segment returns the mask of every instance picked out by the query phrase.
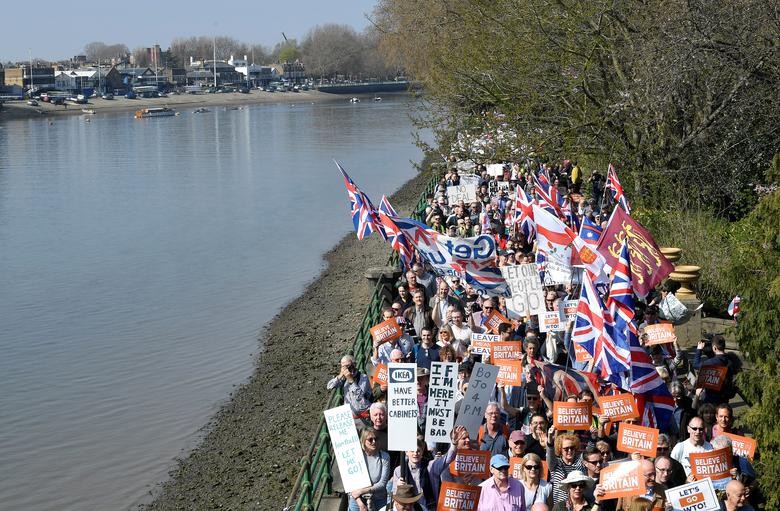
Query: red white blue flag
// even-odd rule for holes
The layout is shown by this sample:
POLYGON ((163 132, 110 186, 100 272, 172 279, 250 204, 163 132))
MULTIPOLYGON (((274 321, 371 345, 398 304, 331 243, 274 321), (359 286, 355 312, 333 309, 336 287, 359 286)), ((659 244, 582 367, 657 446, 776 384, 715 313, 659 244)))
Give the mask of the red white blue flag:
POLYGON ((572 342, 576 342, 586 350, 593 358, 592 366, 594 370, 599 372, 603 378, 628 370, 630 366, 630 354, 628 346, 618 346, 611 337, 611 318, 605 310, 602 300, 597 292, 589 274, 585 272, 583 276, 574 329, 572 335, 572 342))
POLYGON ((727 311, 729 315, 733 317, 740 313, 740 307, 741 299, 738 295, 733 298, 728 307, 727 311))
POLYGON ((624 209, 626 213, 630 214, 630 210, 628 202, 625 196, 623 188, 618 179, 614 166, 610 162, 608 169, 606 183, 606 188, 610 190, 615 201, 617 203, 624 209))
POLYGON ((343 176, 351 206, 351 214, 354 227, 357 234, 357 238, 362 240, 373 232, 378 230, 384 239, 387 239, 382 229, 376 210, 367 195, 360 190, 341 165, 337 162, 334 162, 343 176))
POLYGON ((584 240, 586 244, 597 247, 602 231, 601 227, 587 217, 585 217, 582 222, 579 232, 579 236, 584 240))
POLYGON ((533 214, 533 207, 534 201, 519 184, 516 188, 516 199, 514 215, 514 224, 518 226, 529 242, 535 238, 536 230, 536 226, 533 214))

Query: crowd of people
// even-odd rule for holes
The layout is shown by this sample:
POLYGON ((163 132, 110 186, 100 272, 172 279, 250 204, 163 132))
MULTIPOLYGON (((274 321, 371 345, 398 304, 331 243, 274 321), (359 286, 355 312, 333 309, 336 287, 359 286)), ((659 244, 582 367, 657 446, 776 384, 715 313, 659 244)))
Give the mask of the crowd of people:
MULTIPOLYGON (((512 319, 494 330, 502 341, 522 341, 523 385, 495 385, 478 435, 472 435, 462 426, 453 427, 450 443, 425 443, 424 435, 429 379, 432 362, 458 362, 458 401, 466 395, 474 364, 482 360, 471 346, 472 334, 489 332, 484 323, 494 309, 510 319, 505 298, 484 296, 458 278, 437 276, 419 259, 398 279, 392 303, 382 311, 382 321, 394 319, 404 328, 400 339, 374 344, 369 366, 361 371, 350 354, 341 358, 339 371, 327 384, 328 390, 340 388, 353 413, 372 485, 349 493, 349 511, 436 509, 442 483, 448 481, 481 486, 479 510, 576 511, 646 510, 669 509, 664 490, 695 481, 688 455, 733 446, 729 434, 746 435, 734 425, 734 411, 729 403, 736 393, 734 377, 740 370, 739 360, 726 351, 725 339, 719 335, 704 337, 690 356, 676 343, 644 347, 674 400, 673 411, 668 422, 653 425, 661 431, 655 455, 648 457, 616 450, 618 423, 603 415, 593 415, 590 431, 567 431, 553 427, 553 395, 528 372, 534 361, 588 371, 588 364, 576 360, 571 342, 572 322, 561 332, 542 332, 535 316, 512 319), (396 362, 417 364, 417 400, 420 412, 417 448, 406 452, 388 451, 387 386, 368 377, 376 366, 396 362), (623 459, 638 460, 646 494, 607 500, 599 479, 602 468, 623 459), (455 476, 449 468, 459 451, 471 449, 490 451, 490 477, 481 481, 472 476, 455 476), (727 368, 721 391, 695 388, 689 375, 710 364, 727 368), (512 478, 509 459, 521 459, 522 474, 512 478)), ((498 248, 496 266, 536 262, 536 245, 514 223, 516 202, 513 197, 516 184, 534 196, 534 177, 542 172, 564 199, 574 221, 587 219, 603 228, 612 207, 604 175, 593 171, 587 179, 575 161, 558 164, 505 164, 503 175, 491 176, 481 164, 468 179, 478 179, 476 201, 448 204, 446 187, 460 184, 464 174, 451 163, 421 214, 429 228, 448 236, 464 238, 484 234, 493 236, 498 248)), ((753 484, 756 477, 750 459, 734 455, 729 478, 716 482, 723 510, 748 510, 761 498, 753 484)), ((639 329, 665 320, 663 306, 675 287, 667 284, 637 303, 635 321, 639 329)), ((562 301, 580 297, 577 283, 545 286, 544 297, 546 310, 557 311, 562 301)), ((595 402, 599 396, 586 388, 576 394, 560 396, 562 401, 595 402)))

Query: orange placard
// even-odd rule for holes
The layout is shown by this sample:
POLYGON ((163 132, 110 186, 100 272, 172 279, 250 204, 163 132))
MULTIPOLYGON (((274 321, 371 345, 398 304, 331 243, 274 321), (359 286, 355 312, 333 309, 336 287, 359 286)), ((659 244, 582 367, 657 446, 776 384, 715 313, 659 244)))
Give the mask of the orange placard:
POLYGON ((522 342, 511 341, 513 342, 494 342, 490 344, 491 354, 491 363, 495 364, 499 361, 506 360, 520 360, 522 357, 522 342))
POLYGON ((700 370, 695 386, 697 388, 702 388, 717 391, 721 390, 725 381, 728 369, 726 366, 703 366, 700 370))
POLYGON ((738 435, 731 433, 721 433, 732 440, 733 453, 736 455, 748 458, 752 461, 754 459, 756 448, 756 443, 755 439, 738 435))
MULTIPOLYGON (((523 458, 519 457, 510 457, 510 476, 516 479, 521 479, 523 475, 523 464, 524 466, 523 458)), ((546 461, 541 461, 542 467, 540 477, 541 479, 546 480, 548 479, 548 469, 546 461)))
POLYGON ((388 370, 387 365, 383 364, 378 364, 375 368, 373 373, 371 377, 371 381, 372 385, 377 384, 381 386, 386 386, 388 379, 388 370))
POLYGON ((618 429, 617 450, 627 453, 639 453, 646 457, 655 457, 657 454, 656 450, 658 443, 659 432, 657 429, 634 425, 621 422, 618 429))
POLYGON ((561 430, 589 430, 591 425, 591 403, 587 402, 561 402, 557 401, 553 403, 553 423, 556 429, 561 430))
POLYGON ((484 479, 490 476, 490 463, 491 451, 473 450, 462 450, 457 452, 456 456, 449 466, 450 473, 454 476, 461 476, 469 474, 484 479))
POLYGON ((372 327, 370 330, 372 337, 375 343, 380 344, 401 338, 403 332, 395 318, 391 318, 372 327))
POLYGON ((642 332, 647 335, 645 341, 645 345, 653 345, 670 343, 674 343, 677 339, 673 324, 669 323, 658 323, 660 324, 647 325, 642 332))
POLYGON ((588 351, 577 342, 572 342, 572 346, 574 347, 575 355, 575 360, 578 362, 584 362, 592 360, 592 357, 588 351))
POLYGON ((618 421, 627 419, 640 417, 635 398, 631 393, 624 393, 615 395, 598 397, 598 401, 601 411, 601 415, 605 415, 612 421, 618 421))
POLYGON ((732 467, 733 454, 728 447, 702 453, 691 453, 689 456, 691 468, 691 472, 695 479, 699 480, 710 477, 713 481, 718 479, 731 478, 730 471, 732 467))
POLYGON ((451 511, 474 510, 478 509, 479 499, 480 499, 481 487, 443 481, 441 484, 437 507, 437 511, 451 511))
POLYGON ((644 494, 646 492, 644 476, 641 474, 639 462, 631 460, 631 461, 613 463, 603 468, 600 473, 600 478, 599 482, 606 493, 600 498, 603 500, 644 494))
POLYGON ((501 323, 511 323, 509 319, 504 316, 494 308, 484 321, 482 326, 488 330, 493 333, 498 333, 498 328, 501 323))
POLYGON ((522 385, 522 370, 523 368, 521 360, 501 360, 497 362, 499 370, 496 380, 497 384, 511 385, 516 386, 522 385))

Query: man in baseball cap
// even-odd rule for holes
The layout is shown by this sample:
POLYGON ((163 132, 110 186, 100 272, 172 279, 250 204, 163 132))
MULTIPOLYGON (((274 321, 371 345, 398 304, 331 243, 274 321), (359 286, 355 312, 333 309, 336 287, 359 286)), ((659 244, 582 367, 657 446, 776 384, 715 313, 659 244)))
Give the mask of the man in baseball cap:
POLYGON ((487 480, 480 484, 481 490, 478 509, 504 509, 507 505, 514 509, 525 509, 524 491, 521 482, 509 475, 509 470, 510 466, 508 458, 502 454, 496 454, 491 457, 491 477, 487 480))

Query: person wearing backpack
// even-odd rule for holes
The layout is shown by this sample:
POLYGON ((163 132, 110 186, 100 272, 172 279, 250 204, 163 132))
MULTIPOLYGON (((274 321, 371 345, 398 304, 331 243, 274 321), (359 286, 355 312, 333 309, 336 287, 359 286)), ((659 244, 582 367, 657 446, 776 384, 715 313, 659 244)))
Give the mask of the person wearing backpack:
POLYGON ((698 344, 694 357, 693 364, 694 369, 698 370, 704 367, 716 366, 727 367, 726 375, 720 391, 716 391, 708 389, 704 391, 702 398, 702 402, 716 404, 727 403, 737 394, 737 389, 734 382, 734 378, 741 368, 739 359, 727 354, 725 350, 725 339, 722 335, 717 335, 712 337, 712 347, 713 355, 705 360, 702 360, 702 355, 706 345, 706 340, 702 339, 698 344))

